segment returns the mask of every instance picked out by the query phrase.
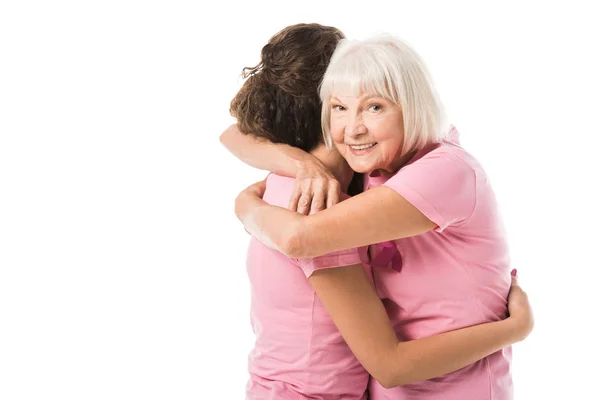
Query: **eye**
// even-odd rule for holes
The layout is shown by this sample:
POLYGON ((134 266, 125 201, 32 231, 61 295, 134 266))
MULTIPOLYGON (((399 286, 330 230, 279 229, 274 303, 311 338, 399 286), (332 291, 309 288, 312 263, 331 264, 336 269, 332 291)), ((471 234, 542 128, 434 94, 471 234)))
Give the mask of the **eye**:
POLYGON ((334 111, 344 111, 345 109, 346 108, 340 105, 335 104, 331 106, 334 111))
POLYGON ((376 112, 381 111, 382 108, 381 105, 377 104, 372 104, 374 105, 370 105, 369 110, 376 112))

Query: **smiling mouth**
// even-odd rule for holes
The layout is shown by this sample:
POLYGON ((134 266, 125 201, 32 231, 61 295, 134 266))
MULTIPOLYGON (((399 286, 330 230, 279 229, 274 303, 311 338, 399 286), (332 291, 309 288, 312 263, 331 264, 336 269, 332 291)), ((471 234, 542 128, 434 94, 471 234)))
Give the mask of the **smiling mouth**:
POLYGON ((351 149, 356 150, 362 150, 369 149, 373 147, 378 143, 376 142, 374 143, 359 145, 348 145, 351 149))

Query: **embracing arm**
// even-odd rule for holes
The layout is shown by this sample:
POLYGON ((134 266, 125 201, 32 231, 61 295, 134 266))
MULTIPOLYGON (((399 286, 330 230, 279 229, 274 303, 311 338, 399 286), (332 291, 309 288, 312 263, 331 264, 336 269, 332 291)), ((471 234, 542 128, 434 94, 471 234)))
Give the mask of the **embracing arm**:
MULTIPOLYGON (((260 199, 262 187, 254 185, 240 195, 236 201, 236 213, 245 226, 248 221, 262 230, 262 235, 276 244, 280 243, 290 247, 279 247, 285 254, 294 258, 309 258, 344 249, 354 248, 381 242, 419 235, 433 229, 443 231, 446 227, 459 224, 469 219, 474 212, 479 190, 488 190, 477 183, 482 172, 474 166, 468 156, 449 146, 431 151, 394 174, 382 185, 355 196, 321 212, 305 217, 266 206, 260 199)), ((479 209, 493 205, 485 203, 478 203, 479 209)))
POLYGON ((509 299, 510 318, 500 321, 487 323, 406 342, 400 342, 393 330, 384 307, 360 264, 355 266, 317 270, 310 276, 309 280, 332 319, 356 357, 370 374, 383 386, 387 388, 437 377, 457 370, 475 362, 509 345, 525 339, 533 328, 533 315, 525 294, 520 288, 514 276, 509 299))
POLYGON ((301 215, 282 208, 269 205, 260 198, 264 192, 263 182, 251 186, 240 194, 236 200, 236 214, 249 232, 263 242, 267 242, 288 256, 294 258, 310 258, 336 251, 422 234, 437 226, 405 199, 388 187, 378 187, 353 197, 323 211, 307 216, 301 215))
POLYGON ((220 142, 233 154, 243 162, 253 167, 264 170, 268 170, 277 174, 290 177, 295 177, 301 168, 303 163, 311 161, 314 157, 300 149, 289 146, 285 144, 277 144, 251 134, 244 134, 238 129, 237 124, 233 124, 222 133, 220 137, 220 142))

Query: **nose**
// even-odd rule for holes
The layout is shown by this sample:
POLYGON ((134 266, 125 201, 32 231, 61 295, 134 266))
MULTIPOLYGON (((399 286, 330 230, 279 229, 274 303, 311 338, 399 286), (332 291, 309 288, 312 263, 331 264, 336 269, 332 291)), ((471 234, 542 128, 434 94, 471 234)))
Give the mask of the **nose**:
POLYGON ((363 122, 361 118, 350 118, 346 125, 345 129, 345 133, 347 136, 354 137, 367 133, 367 129, 363 122))

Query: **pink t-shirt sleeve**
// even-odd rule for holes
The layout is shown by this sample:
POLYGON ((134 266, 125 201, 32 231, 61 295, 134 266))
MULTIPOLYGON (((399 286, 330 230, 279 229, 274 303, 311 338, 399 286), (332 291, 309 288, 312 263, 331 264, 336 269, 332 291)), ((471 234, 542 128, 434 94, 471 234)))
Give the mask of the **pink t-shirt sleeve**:
POLYGON ((293 259, 300 267, 308 279, 315 270, 329 268, 341 267, 359 264, 367 261, 367 247, 359 247, 361 248, 348 249, 326 254, 318 257, 302 259, 293 259))
POLYGON ((434 150, 413 163, 403 168, 384 184, 398 193, 438 226, 435 230, 441 232, 449 226, 462 223, 471 216, 475 207, 476 195, 476 179, 475 172, 472 166, 458 154, 442 149, 434 150))

